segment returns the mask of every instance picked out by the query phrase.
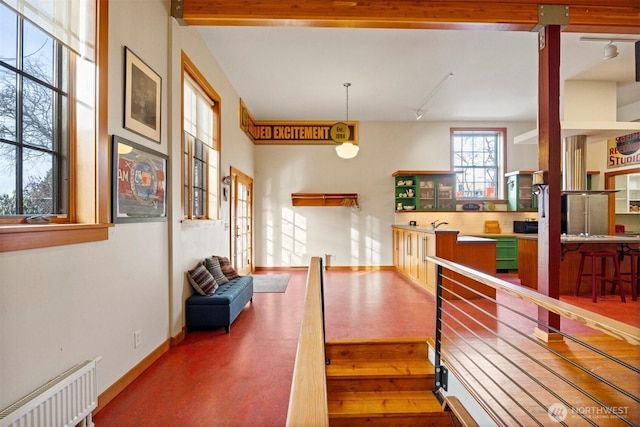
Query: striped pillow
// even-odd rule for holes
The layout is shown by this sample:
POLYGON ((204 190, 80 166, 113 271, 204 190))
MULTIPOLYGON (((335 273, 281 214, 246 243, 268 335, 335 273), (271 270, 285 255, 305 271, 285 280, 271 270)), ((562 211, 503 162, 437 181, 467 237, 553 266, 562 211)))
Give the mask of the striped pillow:
POLYGON ((214 256, 204 259, 204 264, 207 269, 213 277, 218 286, 226 283, 229 281, 222 271, 218 258, 214 256))
POLYGON ((220 256, 217 256, 221 269, 226 278, 230 280, 239 277, 239 275, 233 268, 230 264, 230 262, 228 258, 220 256))
POLYGON ((194 269, 188 271, 187 276, 189 281, 191 285, 199 294, 204 295, 212 295, 218 287, 218 285, 211 274, 201 261, 194 269))

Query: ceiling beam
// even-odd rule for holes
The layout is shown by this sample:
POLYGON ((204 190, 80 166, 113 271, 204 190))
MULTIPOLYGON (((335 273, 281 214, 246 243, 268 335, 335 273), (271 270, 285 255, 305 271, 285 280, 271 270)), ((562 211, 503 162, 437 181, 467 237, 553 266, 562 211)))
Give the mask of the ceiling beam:
POLYGON ((511 0, 502 2, 478 0, 437 0, 431 1, 419 0, 221 0, 172 0, 172 15, 180 22, 187 25, 218 26, 287 26, 433 29, 477 29, 523 31, 533 31, 538 23, 538 6, 542 4, 551 5, 559 3, 569 7, 570 13, 569 25, 562 31, 597 33, 632 34, 640 33, 640 2, 636 0, 568 0, 560 2, 533 0, 511 0))

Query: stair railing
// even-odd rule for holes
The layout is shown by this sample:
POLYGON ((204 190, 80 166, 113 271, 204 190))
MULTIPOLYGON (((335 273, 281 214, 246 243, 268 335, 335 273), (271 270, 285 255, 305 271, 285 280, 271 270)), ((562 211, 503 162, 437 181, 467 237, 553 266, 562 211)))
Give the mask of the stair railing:
POLYGON ((329 426, 326 379, 325 330, 324 313, 323 278, 322 259, 318 257, 313 257, 310 262, 307 278, 302 322, 299 336, 293 375, 286 425, 291 427, 304 426, 316 426, 320 427, 329 426))
POLYGON ((437 391, 445 396, 454 388, 457 395, 480 425, 575 425, 625 425, 636 426, 640 424, 640 329, 491 276, 438 257, 428 257, 429 261, 437 264, 435 363, 437 391), (555 328, 538 320, 537 309, 544 309, 562 316, 561 328, 555 328), (462 283, 459 275, 474 282, 496 290, 495 299, 462 283), (466 299, 461 293, 473 292, 474 296, 466 299), (536 334, 540 331, 551 331, 548 335, 536 334), (460 388, 467 391, 462 400, 460 388))

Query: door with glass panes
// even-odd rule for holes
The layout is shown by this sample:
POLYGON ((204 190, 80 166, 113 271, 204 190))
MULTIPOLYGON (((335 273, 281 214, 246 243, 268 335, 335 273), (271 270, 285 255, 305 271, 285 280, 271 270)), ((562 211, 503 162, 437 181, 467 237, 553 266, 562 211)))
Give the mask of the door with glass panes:
POLYGON ((253 179, 235 168, 231 168, 231 218, 232 222, 231 226, 232 242, 232 262, 235 270, 242 275, 250 274, 253 269, 253 235, 252 231, 253 225, 253 179))

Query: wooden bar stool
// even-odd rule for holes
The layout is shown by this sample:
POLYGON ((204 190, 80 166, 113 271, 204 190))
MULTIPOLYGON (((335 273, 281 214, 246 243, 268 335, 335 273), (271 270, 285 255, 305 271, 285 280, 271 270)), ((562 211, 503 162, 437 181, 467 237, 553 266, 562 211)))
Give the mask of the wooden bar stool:
POLYGON ((622 303, 626 302, 620 271, 620 267, 617 253, 610 251, 580 251, 581 256, 575 288, 575 296, 579 296, 579 289, 584 276, 590 276, 592 292, 592 302, 597 303, 597 282, 600 281, 601 295, 604 296, 605 292, 605 282, 612 282, 615 289, 616 282, 619 286, 619 291, 622 303), (614 268, 614 276, 610 277, 606 276, 606 259, 612 259, 614 268), (591 261, 591 273, 583 273, 584 262, 588 257, 591 261), (600 259, 600 269, 598 273, 597 269, 597 260, 600 259))
POLYGON ((635 301, 637 300, 637 294, 640 288, 640 250, 635 250, 632 249, 628 250, 623 250, 619 251, 619 261, 622 261, 626 256, 630 257, 630 272, 621 272, 621 276, 628 276, 630 277, 629 281, 631 285, 632 300, 635 301))

